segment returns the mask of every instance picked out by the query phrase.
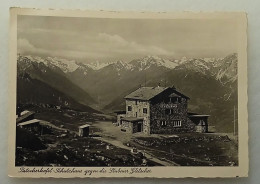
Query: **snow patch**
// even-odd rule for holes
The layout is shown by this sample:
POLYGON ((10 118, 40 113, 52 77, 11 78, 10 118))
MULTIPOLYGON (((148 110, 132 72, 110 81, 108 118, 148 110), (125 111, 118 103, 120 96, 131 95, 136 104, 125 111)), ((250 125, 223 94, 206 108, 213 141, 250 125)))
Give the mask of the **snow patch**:
POLYGON ((54 58, 50 57, 47 57, 46 60, 50 62, 48 63, 56 66, 59 67, 62 71, 66 73, 75 71, 79 66, 78 63, 77 65, 75 60, 71 60, 63 59, 55 57, 54 58))
POLYGON ((138 60, 133 60, 135 61, 129 62, 136 66, 140 72, 141 70, 145 70, 149 69, 152 66, 156 66, 163 67, 171 69, 174 69, 177 65, 178 67, 178 63, 165 59, 163 59, 157 56, 147 56, 143 58, 138 60))
POLYGON ((97 61, 93 62, 92 62, 88 64, 86 64, 87 66, 94 70, 99 70, 113 63, 108 63, 110 62, 106 63, 97 61))

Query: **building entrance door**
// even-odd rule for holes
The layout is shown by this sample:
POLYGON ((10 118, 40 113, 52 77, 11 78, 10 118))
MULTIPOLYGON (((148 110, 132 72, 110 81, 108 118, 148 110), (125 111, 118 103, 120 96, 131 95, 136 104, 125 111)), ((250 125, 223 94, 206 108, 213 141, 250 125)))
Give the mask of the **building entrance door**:
POLYGON ((140 121, 137 125, 137 132, 142 132, 142 123, 140 121))

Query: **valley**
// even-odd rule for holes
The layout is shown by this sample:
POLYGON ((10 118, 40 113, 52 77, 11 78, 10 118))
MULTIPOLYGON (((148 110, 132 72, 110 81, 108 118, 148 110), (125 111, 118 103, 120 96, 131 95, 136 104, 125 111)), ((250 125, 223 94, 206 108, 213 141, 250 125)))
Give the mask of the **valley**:
POLYGON ((124 110, 124 96, 135 90, 141 86, 174 86, 179 90, 191 98, 189 109, 190 111, 203 112, 211 115, 209 119, 210 125, 215 127, 218 132, 233 132, 233 110, 237 105, 237 54, 232 54, 224 58, 201 58, 197 59, 191 58, 183 58, 179 60, 174 59, 170 60, 161 58, 156 56, 148 56, 127 62, 119 61, 97 64, 99 63, 80 63, 76 61, 53 57, 42 58, 37 56, 19 56, 18 61, 18 103, 25 104, 37 104, 53 106, 60 106, 74 109, 107 113, 112 113, 117 110, 124 110), (42 98, 37 98, 39 94, 42 98), (33 92, 31 89, 37 89, 33 92))
POLYGON ((127 62, 119 61, 107 63, 91 63, 87 64, 54 57, 43 58, 36 56, 18 56, 17 85, 17 113, 27 110, 35 113, 34 118, 47 122, 52 128, 45 134, 36 133, 17 127, 16 165, 39 166, 160 166, 187 166, 191 165, 204 166, 215 166, 219 165, 232 166, 238 165, 237 151, 238 149, 236 137, 232 135, 233 130, 234 110, 237 105, 237 54, 232 54, 224 58, 210 58, 172 60, 164 59, 154 56, 148 56, 127 62), (210 114, 209 125, 215 128, 216 133, 163 135, 151 135, 131 134, 124 132, 114 125, 116 121, 115 110, 125 110, 125 102, 124 97, 141 86, 158 86, 158 85, 175 87, 190 98, 188 110, 193 112, 210 114), (79 137, 79 125, 90 124, 89 137, 79 137), (138 150, 135 154, 134 150, 138 150))

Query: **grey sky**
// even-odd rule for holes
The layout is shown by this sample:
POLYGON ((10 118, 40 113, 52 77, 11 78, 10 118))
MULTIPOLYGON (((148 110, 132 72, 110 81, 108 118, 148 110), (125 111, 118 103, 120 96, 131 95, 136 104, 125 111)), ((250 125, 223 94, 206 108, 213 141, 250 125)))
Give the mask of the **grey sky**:
POLYGON ((57 17, 35 16, 18 16, 18 52, 24 54, 32 54, 40 56, 54 56, 71 59, 75 59, 83 62, 104 61, 124 60, 127 61, 148 55, 155 55, 171 59, 177 59, 181 57, 224 57, 229 54, 237 51, 237 45, 236 22, 230 19, 202 20, 180 20, 174 19, 168 20, 162 19, 158 20, 146 19, 115 19, 93 18, 77 18, 57 17))

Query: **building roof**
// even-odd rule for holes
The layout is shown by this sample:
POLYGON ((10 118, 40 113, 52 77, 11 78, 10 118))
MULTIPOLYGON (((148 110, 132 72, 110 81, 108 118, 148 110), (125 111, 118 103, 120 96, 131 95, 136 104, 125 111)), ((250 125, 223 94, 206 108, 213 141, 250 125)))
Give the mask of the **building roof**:
POLYGON ((26 121, 18 124, 17 126, 23 126, 32 124, 37 123, 38 123, 42 120, 35 119, 31 119, 33 120, 26 121))
POLYGON ((114 111, 114 113, 119 114, 126 114, 126 111, 124 110, 120 110, 122 111, 114 111))
POLYGON ((24 111, 23 111, 19 114, 21 114, 21 116, 31 111, 26 110, 24 111))
POLYGON ((90 127, 90 125, 88 124, 83 125, 79 126, 79 128, 83 128, 90 127))
POLYGON ((25 119, 34 114, 34 112, 28 111, 28 112, 21 116, 16 119, 16 122, 19 123, 23 121, 25 119))
POLYGON ((145 100, 149 100, 162 92, 168 88, 169 87, 161 87, 157 86, 159 87, 142 87, 136 90, 125 97, 125 99, 132 99, 145 100))
POLYGON ((178 91, 177 91, 174 87, 173 92, 170 96, 169 94, 169 97, 182 97, 187 99, 191 99, 189 97, 178 91))
POLYGON ((169 97, 183 97, 187 99, 189 99, 189 97, 188 97, 183 94, 179 92, 174 88, 167 87, 163 87, 157 86, 159 87, 142 87, 138 89, 126 96, 125 95, 125 99, 145 100, 149 100, 161 93, 167 89, 171 89, 172 90, 172 94, 169 95, 169 97))
POLYGON ((168 96, 170 97, 181 97, 181 96, 175 93, 173 93, 168 96))
POLYGON ((199 114, 190 112, 188 112, 188 117, 209 117, 210 115, 203 114, 199 114))
POLYGON ((187 115, 190 117, 209 117, 211 115, 201 115, 197 114, 199 115, 187 115))
POLYGON ((131 122, 142 121, 143 121, 143 118, 131 117, 124 117, 126 118, 122 118, 122 120, 131 122))

